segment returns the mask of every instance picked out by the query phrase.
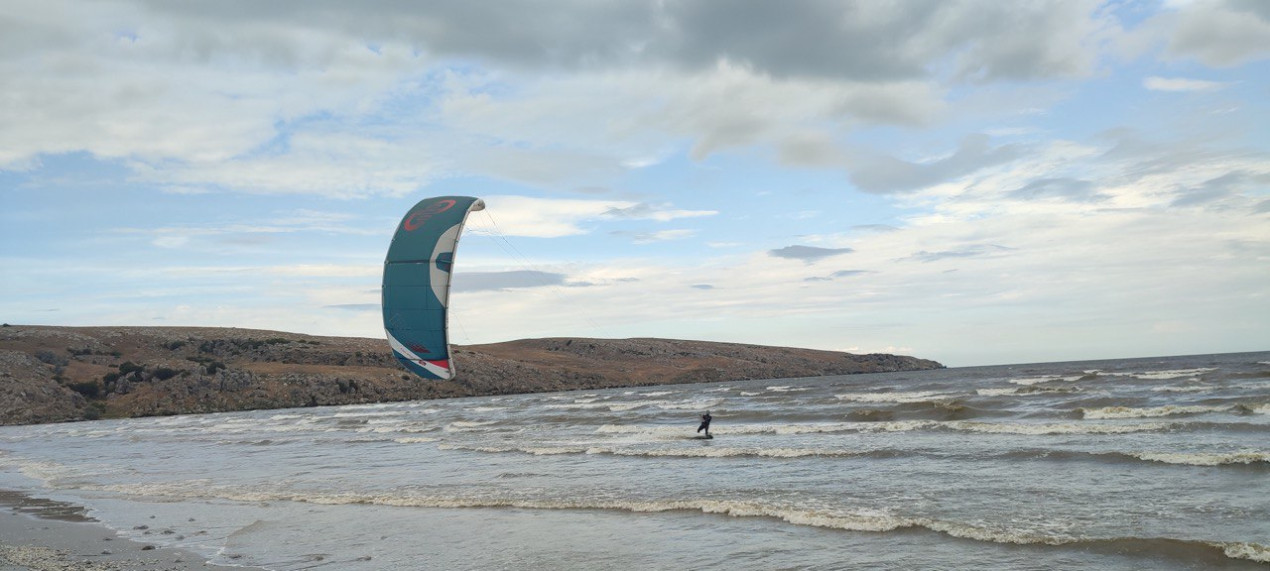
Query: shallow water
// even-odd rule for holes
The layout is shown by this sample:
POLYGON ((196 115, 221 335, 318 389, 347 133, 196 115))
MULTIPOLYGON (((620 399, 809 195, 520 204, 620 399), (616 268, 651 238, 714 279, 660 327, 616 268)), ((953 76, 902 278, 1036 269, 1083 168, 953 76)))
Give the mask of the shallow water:
POLYGON ((194 549, 215 561, 280 569, 468 568, 472 569, 853 568, 1169 569, 1264 568, 1270 561, 1270 352, 1262 353, 972 368, 920 372, 670 386, 0 428, 0 487, 84 505, 92 516, 132 537, 194 549), (707 408, 714 415, 714 440, 693 440, 699 416, 707 408))

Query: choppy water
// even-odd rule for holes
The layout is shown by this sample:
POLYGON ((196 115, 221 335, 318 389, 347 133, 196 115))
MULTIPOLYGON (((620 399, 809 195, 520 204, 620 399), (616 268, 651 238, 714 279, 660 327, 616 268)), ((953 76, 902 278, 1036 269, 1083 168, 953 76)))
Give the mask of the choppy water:
POLYGON ((218 561, 280 569, 334 568, 539 569, 827 569, 852 568, 1169 569, 1263 568, 1270 563, 1270 357, 1264 353, 954 369, 924 372, 689 385, 0 428, 0 487, 85 505, 93 516, 135 538, 194 549, 218 561), (713 411, 715 440, 692 440, 700 412, 713 411))

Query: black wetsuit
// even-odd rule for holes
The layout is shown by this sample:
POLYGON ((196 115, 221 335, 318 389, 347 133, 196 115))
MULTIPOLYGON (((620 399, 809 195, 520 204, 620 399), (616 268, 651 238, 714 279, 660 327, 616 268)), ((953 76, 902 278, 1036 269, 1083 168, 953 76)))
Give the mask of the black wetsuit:
POLYGON ((702 422, 697 431, 699 434, 704 429, 707 435, 709 435, 709 428, 712 418, 708 413, 702 416, 702 422))

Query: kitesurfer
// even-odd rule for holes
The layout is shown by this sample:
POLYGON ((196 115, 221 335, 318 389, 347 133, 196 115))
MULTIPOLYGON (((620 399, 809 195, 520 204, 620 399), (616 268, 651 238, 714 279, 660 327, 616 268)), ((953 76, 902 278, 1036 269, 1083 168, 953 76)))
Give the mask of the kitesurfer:
POLYGON ((702 421, 696 433, 700 433, 703 429, 707 437, 711 437, 709 429, 712 418, 710 411, 706 411, 702 416, 702 421))

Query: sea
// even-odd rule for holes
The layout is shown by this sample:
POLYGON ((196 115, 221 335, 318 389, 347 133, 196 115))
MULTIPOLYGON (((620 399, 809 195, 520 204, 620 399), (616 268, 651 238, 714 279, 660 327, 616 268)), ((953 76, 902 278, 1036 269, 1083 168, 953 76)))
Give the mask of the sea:
POLYGON ((85 507, 89 515, 129 539, 189 549, 216 563, 274 569, 729 569, 1270 569, 1270 352, 945 369, 927 371, 681 385, 0 427, 0 488, 85 507), (713 439, 697 439, 700 414, 711 412, 713 439))

